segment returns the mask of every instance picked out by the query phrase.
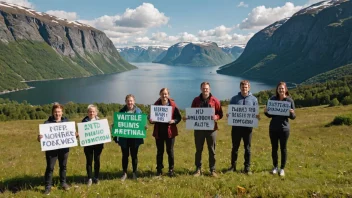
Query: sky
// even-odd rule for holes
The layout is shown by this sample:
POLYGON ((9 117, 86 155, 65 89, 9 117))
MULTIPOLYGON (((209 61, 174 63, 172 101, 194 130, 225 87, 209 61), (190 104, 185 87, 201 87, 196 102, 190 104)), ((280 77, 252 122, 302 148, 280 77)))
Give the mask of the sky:
POLYGON ((170 46, 176 43, 181 42, 213 41, 220 45, 227 45, 246 44, 251 37, 257 32, 276 21, 292 16, 296 12, 303 8, 322 0, 292 0, 290 1, 280 0, 167 0, 94 0, 1 0, 10 3, 32 8, 40 12, 45 12, 52 15, 72 21, 78 21, 89 25, 104 32, 112 41, 116 47, 121 47, 141 45, 147 46, 152 45, 170 46))

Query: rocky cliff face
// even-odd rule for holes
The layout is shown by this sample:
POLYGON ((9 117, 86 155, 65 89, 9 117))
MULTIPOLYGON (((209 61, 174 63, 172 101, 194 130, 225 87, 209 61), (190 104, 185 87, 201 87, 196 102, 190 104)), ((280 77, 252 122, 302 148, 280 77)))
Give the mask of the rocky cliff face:
MULTIPOLYGON (((78 77, 126 71, 137 68, 122 59, 112 42, 103 32, 89 26, 76 22, 72 22, 30 9, 12 4, 4 3, 0 2, 0 46, 3 50, 0 56, 0 67, 13 76, 17 76, 18 80, 39 80, 51 78, 57 78, 78 77), (20 60, 13 62, 7 59, 11 58, 10 52, 17 54, 20 60), (26 70, 29 68, 33 75, 27 75, 19 70, 26 70), (32 53, 21 54, 21 51, 25 51, 28 47, 32 53), (41 66, 46 67, 45 72, 40 69, 41 66), (60 72, 62 69, 70 71, 66 73, 60 72)), ((2 86, 0 82, 0 90, 13 89, 17 87, 2 86)))
POLYGON ((259 32, 250 40, 241 56, 234 62, 224 66, 217 73, 267 80, 284 81, 299 83, 307 79, 317 75, 334 69, 352 62, 352 2, 349 0, 335 0, 317 3, 298 12, 288 19, 284 19, 269 26, 259 32))

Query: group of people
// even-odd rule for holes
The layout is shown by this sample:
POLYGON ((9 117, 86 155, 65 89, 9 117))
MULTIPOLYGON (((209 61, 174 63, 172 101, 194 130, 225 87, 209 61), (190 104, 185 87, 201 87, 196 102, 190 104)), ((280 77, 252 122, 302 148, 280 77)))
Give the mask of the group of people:
MULTIPOLYGON (((215 154, 217 132, 218 128, 216 121, 220 120, 223 116, 223 113, 220 102, 216 97, 211 94, 210 82, 202 82, 200 86, 201 94, 192 101, 191 108, 215 108, 215 113, 212 119, 216 122, 213 130, 194 130, 194 138, 196 150, 195 157, 195 171, 193 175, 196 177, 202 175, 202 154, 204 143, 206 140, 209 154, 209 163, 210 175, 214 177, 218 177, 215 166, 216 162, 215 154)), ((168 88, 162 88, 159 93, 160 96, 154 104, 155 105, 172 106, 172 119, 167 123, 157 122, 149 119, 149 123, 154 125, 153 136, 155 139, 157 150, 156 160, 157 164, 156 171, 157 176, 162 176, 164 149, 166 144, 166 151, 168 155, 168 174, 170 177, 174 176, 174 150, 175 138, 178 134, 177 124, 182 120, 186 121, 187 117, 181 117, 181 114, 175 102, 170 96, 168 88)), ((272 154, 273 168, 271 172, 273 174, 285 175, 284 170, 286 164, 287 154, 287 142, 290 132, 290 128, 288 119, 295 119, 294 102, 290 96, 285 82, 280 82, 276 88, 276 95, 272 96, 269 100, 287 101, 291 103, 291 107, 289 116, 270 115, 264 106, 264 112, 267 117, 272 118, 270 122, 269 132, 272 148, 272 154), (278 166, 278 153, 279 142, 281 153, 281 165, 279 170, 278 166)), ((232 139, 231 165, 228 171, 236 171, 236 165, 240 143, 243 138, 245 151, 244 160, 244 173, 251 174, 250 168, 252 127, 232 126, 231 135, 232 139)), ((63 148, 45 152, 47 165, 45 173, 45 194, 50 194, 52 183, 53 170, 57 159, 59 160, 60 176, 60 181, 62 189, 69 190, 69 186, 66 182, 66 167, 69 150, 69 148, 63 148)), ((121 147, 122 153, 122 162, 123 174, 120 179, 123 181, 127 178, 128 159, 131 154, 132 162, 132 178, 137 179, 138 150, 140 145, 144 143, 143 138, 130 138, 114 137, 114 141, 121 147)), ((86 158, 86 167, 88 178, 87 184, 90 185, 99 183, 100 157, 104 144, 83 147, 86 158), (92 171, 92 165, 94 159, 94 178, 92 171)), ((240 92, 229 100, 231 105, 243 105, 258 106, 257 98, 250 93, 250 82, 246 80, 240 81, 240 92)), ((63 116, 64 107, 60 104, 55 103, 52 108, 52 114, 45 123, 51 123, 66 122, 69 120, 63 116)), ((135 98, 131 93, 125 97, 125 106, 119 111, 125 113, 143 113, 135 104, 135 98)), ((87 109, 87 115, 81 122, 87 122, 99 119, 98 115, 98 108, 93 105, 89 105, 87 109)), ((42 137, 40 134, 37 139, 39 142, 42 137)), ((256 119, 260 119, 259 114, 256 119)))

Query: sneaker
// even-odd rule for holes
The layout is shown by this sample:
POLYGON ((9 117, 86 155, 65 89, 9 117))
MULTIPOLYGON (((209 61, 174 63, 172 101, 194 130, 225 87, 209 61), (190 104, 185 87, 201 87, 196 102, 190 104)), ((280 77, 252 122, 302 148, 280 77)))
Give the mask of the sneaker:
POLYGON ((211 171, 210 176, 215 177, 213 178, 218 178, 218 174, 214 171, 211 171))
POLYGON ((202 170, 198 169, 194 172, 193 176, 196 177, 202 176, 201 175, 201 171, 202 170))
POLYGON ((99 179, 98 178, 94 178, 93 181, 94 184, 99 184, 99 179))
POLYGON ((137 180, 137 173, 135 172, 132 173, 132 178, 135 180, 137 180))
POLYGON ((274 167, 271 172, 271 174, 277 174, 278 172, 278 168, 276 167, 274 167))
POLYGON ((172 170, 174 169, 170 169, 168 173, 169 178, 170 177, 174 177, 175 175, 174 171, 172 170))
POLYGON ((244 173, 248 175, 252 175, 252 172, 251 172, 249 167, 247 167, 244 169, 244 173))
POLYGON ((123 173, 122 177, 121 178, 120 177, 121 181, 125 181, 127 178, 127 173, 123 173))
POLYGON ((62 189, 66 191, 70 190, 70 187, 67 183, 63 183, 61 186, 62 189))
POLYGON ((49 195, 50 195, 51 189, 51 187, 46 187, 44 193, 42 194, 49 195))
POLYGON ((162 176, 162 170, 157 170, 156 176, 162 176))
POLYGON ((232 166, 229 168, 228 168, 226 172, 235 172, 236 171, 236 167, 232 166))
POLYGON ((279 175, 282 177, 286 176, 285 175, 284 169, 280 169, 279 175))
POLYGON ((88 179, 87 185, 90 186, 91 186, 93 182, 92 183, 92 179, 88 179))

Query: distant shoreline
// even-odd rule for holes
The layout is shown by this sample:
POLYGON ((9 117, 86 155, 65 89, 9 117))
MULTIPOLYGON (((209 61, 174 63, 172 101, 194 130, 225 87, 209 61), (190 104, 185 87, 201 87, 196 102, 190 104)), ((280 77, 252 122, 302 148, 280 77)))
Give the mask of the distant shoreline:
POLYGON ((0 92, 0 95, 2 95, 13 92, 22 91, 32 89, 36 87, 28 87, 26 88, 13 90, 11 91, 7 90, 0 92))

